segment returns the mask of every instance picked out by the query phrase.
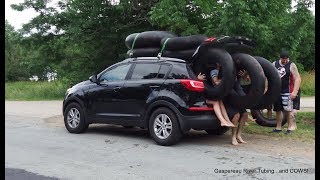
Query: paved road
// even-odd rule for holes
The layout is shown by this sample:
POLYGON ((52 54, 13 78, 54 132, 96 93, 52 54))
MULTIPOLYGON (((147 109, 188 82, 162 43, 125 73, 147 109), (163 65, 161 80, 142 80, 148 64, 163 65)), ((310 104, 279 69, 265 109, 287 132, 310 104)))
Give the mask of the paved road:
POLYGON ((278 148, 282 145, 280 140, 275 140, 272 145, 264 147, 267 138, 246 136, 249 144, 233 147, 229 142, 229 134, 218 137, 207 135, 203 132, 190 132, 179 144, 169 147, 158 146, 147 136, 147 131, 137 128, 129 129, 108 125, 92 125, 85 134, 70 134, 64 129, 61 113, 61 101, 25 102, 5 101, 5 157, 6 179, 21 179, 21 177, 33 177, 29 179, 157 179, 305 179, 315 179, 314 145, 290 142, 286 149, 278 148))

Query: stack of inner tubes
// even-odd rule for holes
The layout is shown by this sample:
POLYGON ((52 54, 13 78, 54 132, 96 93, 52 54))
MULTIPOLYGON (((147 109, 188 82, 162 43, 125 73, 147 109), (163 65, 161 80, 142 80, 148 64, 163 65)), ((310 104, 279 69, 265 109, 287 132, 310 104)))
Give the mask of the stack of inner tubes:
POLYGON ((254 41, 244 36, 231 36, 209 37, 202 35, 195 35, 178 37, 176 34, 166 31, 145 31, 145 32, 129 34, 125 41, 125 46, 129 49, 127 53, 129 57, 166 57, 176 58, 184 60, 189 64, 196 75, 200 73, 205 74, 208 81, 204 81, 206 98, 213 100, 222 100, 226 98, 231 105, 240 109, 250 109, 256 119, 257 123, 262 126, 274 127, 277 123, 272 119, 267 119, 261 115, 261 110, 271 105, 277 99, 280 94, 281 81, 277 71, 270 61, 262 57, 252 55, 252 50, 256 45, 254 41), (240 70, 244 70, 249 74, 251 83, 246 90, 240 93, 234 89, 239 81, 240 76, 237 76, 240 70), (219 85, 213 86, 210 80, 210 72, 218 62, 221 66, 219 75, 222 81, 219 85), (266 80, 268 83, 267 91, 265 85, 266 80))
POLYGON ((144 31, 146 32, 136 33, 130 34, 125 40, 125 44, 128 49, 127 53, 128 57, 156 57, 160 51, 161 47, 161 43, 160 43, 163 38, 172 38, 177 37, 177 35, 171 32, 165 31, 144 31))
POLYGON ((169 57, 181 59, 188 61, 192 56, 195 52, 199 45, 203 43, 209 37, 202 35, 190 35, 192 36, 187 36, 170 38, 162 39, 161 42, 161 46, 164 47, 164 51, 162 52, 162 56, 165 57, 169 57))

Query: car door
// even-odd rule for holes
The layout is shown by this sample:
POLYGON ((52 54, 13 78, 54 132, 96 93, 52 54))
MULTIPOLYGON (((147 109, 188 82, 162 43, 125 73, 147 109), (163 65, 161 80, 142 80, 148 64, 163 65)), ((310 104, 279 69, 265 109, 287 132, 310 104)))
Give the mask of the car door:
POLYGON ((121 118, 123 114, 122 110, 123 104, 123 95, 120 89, 123 87, 127 75, 131 66, 131 63, 125 63, 113 67, 107 70, 101 74, 98 78, 99 83, 92 87, 87 95, 88 102, 89 106, 88 106, 90 114, 96 121, 111 121, 116 120, 121 118))
POLYGON ((161 64, 156 62, 137 62, 132 69, 131 73, 129 76, 122 89, 123 97, 126 102, 126 106, 125 111, 126 113, 131 115, 132 119, 141 120, 141 117, 143 117, 147 103, 151 101, 158 95, 161 86, 164 82, 164 78, 167 72, 171 65, 165 64, 161 64))

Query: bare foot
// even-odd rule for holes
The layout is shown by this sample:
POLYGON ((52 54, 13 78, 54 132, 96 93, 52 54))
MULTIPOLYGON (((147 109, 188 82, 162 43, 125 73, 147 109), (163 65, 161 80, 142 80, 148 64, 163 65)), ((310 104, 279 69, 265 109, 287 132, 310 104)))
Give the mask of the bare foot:
POLYGON ((232 127, 236 127, 233 123, 229 122, 228 123, 229 125, 227 126, 232 127))
POLYGON ((232 145, 239 145, 239 144, 236 139, 237 138, 232 138, 232 145))
POLYGON ((246 144, 247 142, 243 140, 241 136, 238 136, 236 139, 241 143, 242 143, 246 144))
POLYGON ((229 124, 225 123, 221 123, 221 126, 229 126, 229 124))

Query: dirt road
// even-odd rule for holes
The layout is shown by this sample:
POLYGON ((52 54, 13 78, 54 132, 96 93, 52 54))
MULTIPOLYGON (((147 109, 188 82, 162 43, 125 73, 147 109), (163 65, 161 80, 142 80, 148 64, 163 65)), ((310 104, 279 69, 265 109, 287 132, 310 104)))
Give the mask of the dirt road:
POLYGON ((314 179, 315 155, 314 144, 273 138, 247 134, 243 137, 249 142, 236 147, 230 145, 230 133, 220 136, 210 136, 201 131, 191 131, 179 144, 169 147, 157 146, 148 135, 147 131, 139 128, 127 129, 118 126, 106 125, 91 125, 85 134, 71 134, 66 131, 63 124, 61 101, 31 101, 27 102, 11 101, 5 101, 5 162, 6 172, 19 169, 49 178, 70 179, 187 179, 287 179, 314 179))

